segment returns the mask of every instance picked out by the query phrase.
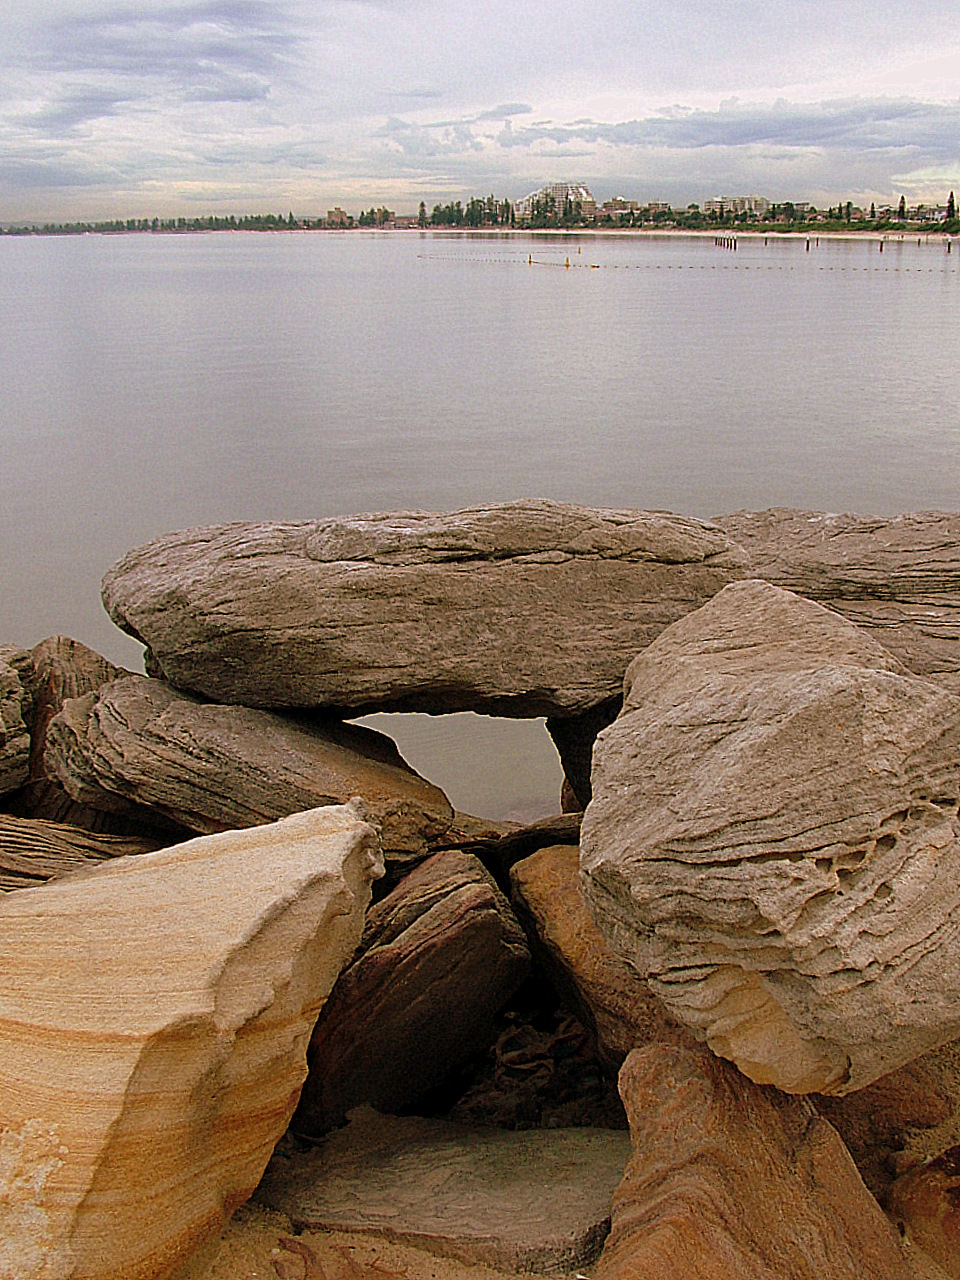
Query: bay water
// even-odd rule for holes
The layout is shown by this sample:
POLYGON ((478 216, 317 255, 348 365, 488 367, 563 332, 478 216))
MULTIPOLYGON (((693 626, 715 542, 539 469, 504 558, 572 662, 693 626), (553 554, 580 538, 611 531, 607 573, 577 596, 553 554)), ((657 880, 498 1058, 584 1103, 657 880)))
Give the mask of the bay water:
MULTIPOLYGON (((110 624, 99 602, 100 576, 125 551, 171 529, 235 520, 298 519, 397 509, 445 510, 532 495, 599 506, 665 509, 699 517, 776 506, 881 514, 960 507, 960 244, 902 239, 738 237, 736 251, 707 237, 406 232, 291 233, 0 238, 0 288, 5 320, 0 350, 0 641, 31 645, 50 633, 67 633, 121 663, 141 670, 140 647, 110 624)), ((556 810, 560 767, 542 724, 464 717, 368 717, 395 737, 408 759, 465 809, 492 817, 529 818, 556 810)))

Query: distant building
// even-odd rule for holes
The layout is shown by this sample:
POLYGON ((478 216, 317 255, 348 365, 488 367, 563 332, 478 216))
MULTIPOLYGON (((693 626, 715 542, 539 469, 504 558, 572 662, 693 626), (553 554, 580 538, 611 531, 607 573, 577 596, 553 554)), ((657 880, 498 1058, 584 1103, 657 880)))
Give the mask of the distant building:
POLYGON ((327 211, 326 221, 326 225, 332 228, 349 226, 352 220, 348 214, 338 206, 327 211))
POLYGON ((761 216, 769 210, 770 202, 764 198, 757 195, 742 195, 738 196, 724 196, 705 201, 702 211, 707 214, 713 212, 719 215, 728 214, 736 215, 746 213, 761 216))
POLYGON ((580 183, 552 183, 545 186, 516 202, 514 212, 517 221, 524 221, 530 219, 538 209, 541 213, 550 207, 559 217, 564 217, 564 211, 568 201, 572 210, 584 218, 590 220, 595 219, 598 205, 586 186, 580 183))

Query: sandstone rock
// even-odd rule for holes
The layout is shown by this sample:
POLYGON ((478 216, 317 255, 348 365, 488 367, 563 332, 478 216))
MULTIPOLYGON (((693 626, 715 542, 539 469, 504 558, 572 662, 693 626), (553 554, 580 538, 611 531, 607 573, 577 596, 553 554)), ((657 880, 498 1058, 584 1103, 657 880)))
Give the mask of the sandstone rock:
POLYGON ((0 1278, 7 1280, 165 1280, 179 1274, 189 1258, 253 1191, 290 1117, 305 1073, 305 1048, 316 1013, 359 937, 371 879, 383 869, 374 832, 352 805, 301 813, 270 827, 201 838, 171 849, 112 862, 79 878, 9 894, 0 903, 0 1278))
POLYGON ((867 1187, 884 1204, 893 1178, 893 1168, 914 1135, 942 1124, 955 1113, 957 1102, 938 1075, 937 1060, 943 1050, 935 1050, 860 1090, 842 1097, 814 1097, 814 1102, 818 1110, 836 1129, 850 1152, 867 1187))
POLYGON ((857 1089, 960 1034, 960 832, 957 815, 960 774, 960 700, 935 685, 904 675, 896 659, 838 615, 764 582, 734 584, 665 633, 630 665, 623 714, 598 739, 594 757, 594 795, 582 828, 582 864, 590 906, 610 946, 632 964, 673 1014, 753 1079, 794 1092, 845 1093, 857 1089))
POLYGON ((479 1129, 415 1117, 380 1116, 366 1107, 352 1113, 350 1125, 329 1135, 319 1146, 302 1153, 277 1151, 256 1194, 260 1203, 287 1214, 297 1228, 372 1232, 444 1256, 512 1271, 566 1273, 593 1260, 607 1231, 611 1198, 631 1149, 626 1132, 587 1129, 534 1130, 521 1133, 479 1129))
POLYGON ((552 979, 596 1033, 598 1049, 607 1064, 618 1068, 631 1048, 648 1042, 693 1043, 691 1034, 673 1020, 632 967, 609 950, 588 909, 580 882, 578 846, 562 845, 544 848, 512 866, 511 879, 517 908, 530 920, 552 979))
POLYGON ((932 1161, 920 1165, 897 1179, 890 1191, 888 1199, 889 1211, 910 1242, 915 1242, 939 1265, 948 1277, 960 1277, 960 1147, 953 1147, 932 1161))
POLYGON ((748 553, 750 576, 762 578, 828 605, 870 633, 905 663, 910 670, 960 692, 960 513, 926 512, 903 514, 890 519, 778 509, 756 513, 740 512, 715 521, 748 553))
POLYGON ((350 1109, 366 1101, 387 1112, 414 1101, 490 1040, 494 1016, 530 972, 527 942, 507 903, 480 862, 471 855, 454 851, 436 855, 408 875, 395 890, 371 909, 356 959, 342 974, 314 1030, 308 1053, 309 1075, 294 1122, 295 1132, 315 1137, 341 1121, 350 1109))
POLYGON ((30 737, 25 715, 29 715, 29 693, 22 680, 20 672, 13 663, 14 655, 13 646, 5 646, 0 655, 0 794, 17 789, 26 779, 29 772, 30 737))
POLYGON ((468 710, 515 716, 572 715, 619 694, 625 664, 662 629, 741 575, 741 552, 711 525, 663 513, 601 510, 530 500, 447 513, 396 513, 284 524, 239 524, 173 533, 126 555, 104 578, 103 599, 114 622, 146 644, 167 681, 219 701, 254 706, 326 706, 341 709, 445 712, 468 710))
POLYGON ((154 851, 160 846, 154 840, 94 834, 82 828, 41 820, 24 819, 0 813, 0 892, 32 887, 51 879, 94 866, 108 859, 154 851))
POLYGON ((907 1280, 908 1274, 893 1230, 867 1191, 837 1134, 809 1103, 754 1084, 705 1050, 651 1045, 631 1052, 621 1072, 620 1086, 630 1122, 633 1154, 613 1201, 612 1226, 594 1280, 798 1280, 907 1280))
POLYGON ((121 810, 131 803, 153 810, 192 830, 206 832, 253 826, 295 812, 363 796, 371 820, 380 825, 385 853, 394 859, 420 856, 451 826, 455 813, 442 791, 424 780, 405 764, 390 739, 372 730, 335 721, 313 723, 259 710, 204 703, 147 677, 129 676, 104 686, 99 692, 67 703, 48 728, 46 767, 77 801, 96 807, 121 810))
POLYGON ((117 834, 136 834, 126 823, 108 818, 103 811, 78 805, 56 781, 47 777, 43 761, 47 728, 51 719, 60 711, 64 701, 92 692, 105 683, 130 673, 116 666, 88 647, 66 636, 59 635, 47 638, 29 651, 29 689, 31 704, 30 732, 31 740, 29 777, 17 793, 6 802, 7 811, 21 817, 38 818, 97 831, 115 829, 117 834))

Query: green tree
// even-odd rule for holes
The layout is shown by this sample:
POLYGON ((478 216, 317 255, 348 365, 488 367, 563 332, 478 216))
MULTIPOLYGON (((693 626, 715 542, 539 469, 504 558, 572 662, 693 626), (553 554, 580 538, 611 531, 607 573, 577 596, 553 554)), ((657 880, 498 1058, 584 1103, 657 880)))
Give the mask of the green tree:
POLYGON ((901 195, 898 206, 897 216, 898 220, 903 221, 906 217, 906 211, 905 196, 901 195))
POLYGON ((956 204, 953 190, 950 190, 946 208, 946 216, 947 220, 952 220, 956 218, 956 204))
POLYGON ((418 226, 422 228, 426 227, 427 223, 427 216, 425 203, 421 200, 418 213, 418 226))

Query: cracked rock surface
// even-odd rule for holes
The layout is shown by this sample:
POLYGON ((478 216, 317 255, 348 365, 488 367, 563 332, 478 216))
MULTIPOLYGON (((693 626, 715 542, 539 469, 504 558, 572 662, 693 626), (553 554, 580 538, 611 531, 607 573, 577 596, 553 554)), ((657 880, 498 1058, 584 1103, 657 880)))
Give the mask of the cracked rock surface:
POLYGON ((467 710, 516 716, 571 716, 618 695, 628 661, 666 626, 708 599, 727 582, 742 576, 743 553, 715 526, 666 513, 591 509, 534 499, 447 513, 394 513, 295 523, 235 524, 173 533, 129 553, 105 576, 102 597, 114 622, 149 646, 148 669, 177 686, 222 702, 261 707, 326 706, 355 713, 377 710, 444 712, 467 710))
POLYGON ((611 947, 634 966, 673 1015, 754 1080, 794 1093, 849 1093, 960 1034, 960 827, 957 816, 960 769, 960 699, 936 685, 907 675, 897 659, 852 624, 816 604, 762 581, 733 584, 659 637, 627 670, 624 711, 596 741, 592 800, 582 826, 582 864, 588 901, 611 947))

